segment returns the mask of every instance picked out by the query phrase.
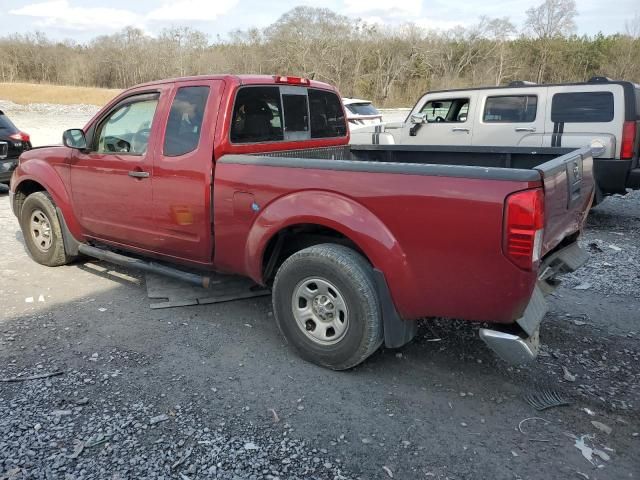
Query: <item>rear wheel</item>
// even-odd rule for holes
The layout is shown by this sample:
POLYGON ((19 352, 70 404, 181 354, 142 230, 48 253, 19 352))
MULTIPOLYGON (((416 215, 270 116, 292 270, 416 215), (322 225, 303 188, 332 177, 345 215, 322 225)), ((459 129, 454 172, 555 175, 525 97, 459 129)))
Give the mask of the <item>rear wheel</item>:
POLYGON ((54 204, 49 194, 45 192, 35 192, 27 197, 22 206, 20 214, 20 224, 27 249, 34 260, 43 265, 50 266, 60 266, 70 262, 73 258, 67 255, 64 248, 62 232, 54 204))
POLYGON ((383 334, 381 313, 371 267, 363 257, 348 247, 331 244, 323 244, 304 249, 294 254, 285 261, 277 272, 273 289, 273 301, 276 320, 281 332, 304 359, 335 370, 348 369, 360 363, 373 353, 382 344, 383 334))

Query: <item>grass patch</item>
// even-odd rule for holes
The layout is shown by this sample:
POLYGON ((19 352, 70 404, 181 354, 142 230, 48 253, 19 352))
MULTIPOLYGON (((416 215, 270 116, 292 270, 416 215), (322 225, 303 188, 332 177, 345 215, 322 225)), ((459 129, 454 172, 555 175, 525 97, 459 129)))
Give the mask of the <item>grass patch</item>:
POLYGON ((122 90, 87 87, 64 86, 45 84, 15 83, 0 83, 0 99, 7 100, 19 104, 40 103, 61 104, 65 105, 78 104, 86 104, 102 106, 118 94, 122 90))

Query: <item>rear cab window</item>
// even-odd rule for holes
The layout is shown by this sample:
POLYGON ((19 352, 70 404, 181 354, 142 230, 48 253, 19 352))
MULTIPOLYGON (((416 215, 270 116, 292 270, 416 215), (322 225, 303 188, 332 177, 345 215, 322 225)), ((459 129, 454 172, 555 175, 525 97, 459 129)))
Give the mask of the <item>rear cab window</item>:
POLYGON ((231 125, 230 141, 235 144, 262 143, 284 141, 299 141, 347 136, 347 129, 343 109, 338 95, 334 92, 311 88, 288 86, 244 86, 239 89, 235 100, 231 125))
POLYGON ((488 123, 530 123, 535 121, 537 113, 537 96, 533 95, 505 95, 503 96, 491 96, 486 99, 483 115, 483 122, 488 123))
POLYGON ((614 96, 612 92, 608 91, 593 91, 591 92, 577 92, 557 93, 553 95, 551 110, 551 121, 555 123, 604 123, 611 122, 614 118, 614 96))

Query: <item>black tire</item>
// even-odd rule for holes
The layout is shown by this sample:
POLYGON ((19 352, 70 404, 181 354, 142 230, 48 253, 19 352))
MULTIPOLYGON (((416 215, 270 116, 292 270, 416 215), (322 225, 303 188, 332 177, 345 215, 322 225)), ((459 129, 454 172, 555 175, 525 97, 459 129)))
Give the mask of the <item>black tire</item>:
POLYGON ((73 258, 65 253, 61 227, 54 203, 49 194, 42 191, 33 193, 27 197, 22 206, 20 214, 20 224, 27 249, 33 259, 40 264, 48 266, 58 266, 68 264, 73 258), (36 241, 31 231, 31 225, 32 217, 40 211, 49 223, 49 232, 50 244, 48 248, 44 249, 36 244, 36 241))
POLYGON ((379 348, 383 340, 383 329, 380 305, 373 277, 372 267, 361 255, 349 248, 333 244, 321 244, 304 249, 290 256, 280 267, 275 278, 273 289, 273 304, 277 325, 289 343, 297 350, 301 357, 311 362, 335 370, 343 370, 351 368, 362 362, 379 348), (316 278, 326 281, 335 286, 348 311, 348 323, 342 337, 333 344, 329 345, 320 344, 309 337, 298 324, 294 312, 293 299, 300 284, 310 278, 316 278))

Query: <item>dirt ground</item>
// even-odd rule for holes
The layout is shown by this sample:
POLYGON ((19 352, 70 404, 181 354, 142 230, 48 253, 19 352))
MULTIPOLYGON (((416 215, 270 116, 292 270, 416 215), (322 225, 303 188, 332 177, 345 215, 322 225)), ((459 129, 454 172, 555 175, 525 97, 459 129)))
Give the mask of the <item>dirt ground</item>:
POLYGON ((640 471, 640 297, 640 194, 610 198, 592 212, 583 245, 593 254, 589 267, 571 276, 550 299, 551 308, 541 331, 543 350, 534 365, 512 368, 497 360, 477 336, 478 325, 443 319, 422 320, 417 339, 400 350, 381 350, 357 368, 338 374, 304 362, 289 349, 275 326, 269 297, 219 304, 151 311, 142 275, 96 261, 55 268, 42 267, 28 258, 17 222, 10 211, 7 193, 0 193, 0 380, 61 372, 45 379, 0 383, 0 479, 28 478, 111 479, 145 478, 190 479, 308 478, 321 479, 634 479, 640 471), (525 396, 546 389, 555 390, 571 404, 539 412, 525 401, 525 396))

